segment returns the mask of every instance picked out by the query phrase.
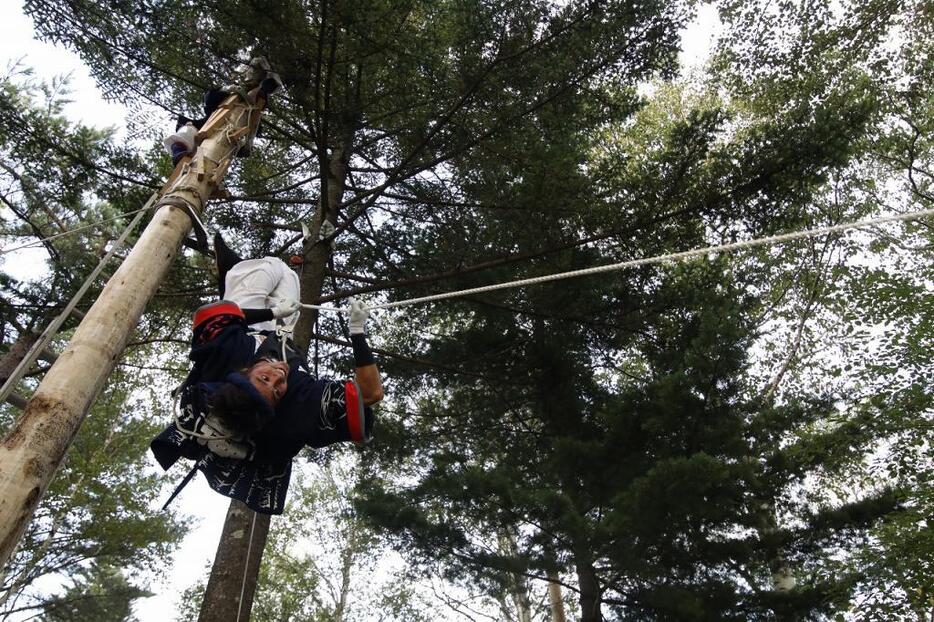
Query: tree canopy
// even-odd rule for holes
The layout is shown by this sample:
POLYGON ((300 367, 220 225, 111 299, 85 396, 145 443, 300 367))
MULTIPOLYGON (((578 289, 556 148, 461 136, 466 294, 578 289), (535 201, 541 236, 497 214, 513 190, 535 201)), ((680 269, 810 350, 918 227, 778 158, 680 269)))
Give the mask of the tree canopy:
MULTIPOLYGON (((376 314, 369 324, 390 396, 379 411, 378 440, 359 453, 336 448, 306 456, 320 463, 355 464, 353 492, 317 471, 271 536, 254 613, 260 619, 354 619, 387 596, 399 619, 413 615, 423 597, 386 588, 365 604, 327 595, 347 567, 372 563, 359 542, 394 546, 408 564, 405 582, 442 577, 452 589, 479 592, 478 602, 501 619, 547 619, 543 587, 557 581, 580 620, 914 619, 931 611, 931 390, 930 227, 922 220, 775 246, 410 306, 376 314), (305 537, 338 546, 318 551, 336 570, 295 551, 305 537), (317 511, 327 510, 340 534, 305 533, 317 511)), ((715 2, 723 31, 708 63, 692 77, 678 74, 679 39, 698 8, 694 2, 324 0, 320 2, 96 3, 28 0, 25 6, 40 36, 77 51, 108 95, 133 109, 138 130, 155 140, 178 113, 197 117, 204 89, 225 83, 236 64, 263 54, 283 79, 249 156, 231 170, 224 197, 208 208, 208 225, 229 233, 244 255, 299 253, 304 298, 342 305, 351 294, 387 302, 845 222, 932 206, 932 6, 923 0, 715 2), (317 234, 326 219, 337 232, 320 243, 317 234)), ((53 100, 45 112, 9 83, 0 106, 4 194, 4 238, 49 235, 79 219, 99 219, 135 210, 170 169, 156 148, 142 153, 60 120, 53 100)), ((185 352, 187 312, 212 296, 208 261, 186 252, 139 327, 143 348, 127 362, 141 366, 185 352)), ((79 242, 47 242, 52 286, 4 281, 4 348, 43 319, 92 262, 90 234, 79 242)), ((350 368, 342 316, 304 313, 295 336, 324 376, 350 368)), ((108 568, 84 565, 85 585, 118 584, 108 568)))

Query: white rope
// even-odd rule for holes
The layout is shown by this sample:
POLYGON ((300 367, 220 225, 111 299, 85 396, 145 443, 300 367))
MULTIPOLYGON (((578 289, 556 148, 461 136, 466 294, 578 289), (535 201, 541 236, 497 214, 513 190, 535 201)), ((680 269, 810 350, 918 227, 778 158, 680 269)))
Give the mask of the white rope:
POLYGON ((85 225, 57 234, 16 247, 7 248, 0 250, 0 255, 8 254, 15 251, 40 245, 45 242, 75 233, 79 231, 94 227, 145 211, 155 206, 147 203, 147 205, 137 210, 124 213, 116 217, 85 225))
POLYGON ((251 527, 246 558, 244 565, 244 570, 238 607, 236 622, 240 622, 247 579, 250 558, 254 534, 257 513, 254 510, 251 527))
MULTIPOLYGON (((366 307, 369 310, 395 308, 428 302, 517 287, 620 270, 639 266, 688 260, 702 256, 776 244, 858 228, 873 226, 891 222, 914 220, 934 215, 934 208, 915 212, 885 216, 824 227, 776 235, 767 237, 639 259, 612 264, 501 283, 480 287, 438 294, 366 307)), ((303 308, 342 313, 350 312, 348 308, 302 304, 303 308)))
POLYGON ((120 235, 111 245, 110 249, 91 272, 63 310, 45 329, 13 371, 0 389, 0 403, 3 403, 12 392, 21 379, 38 358, 39 354, 51 341, 61 326, 72 313, 85 294, 117 251, 121 248, 130 234, 141 221, 144 211, 152 207, 158 197, 158 192, 152 194, 143 208, 135 211, 135 216, 120 235))
POLYGON ((196 430, 197 421, 192 429, 188 429, 182 425, 181 418, 179 414, 178 407, 181 397, 181 392, 173 401, 173 416, 177 429, 183 434, 189 437, 207 441, 222 440, 240 441, 240 437, 229 434, 224 434, 205 421, 204 425, 210 429, 218 432, 218 435, 201 433, 196 430))

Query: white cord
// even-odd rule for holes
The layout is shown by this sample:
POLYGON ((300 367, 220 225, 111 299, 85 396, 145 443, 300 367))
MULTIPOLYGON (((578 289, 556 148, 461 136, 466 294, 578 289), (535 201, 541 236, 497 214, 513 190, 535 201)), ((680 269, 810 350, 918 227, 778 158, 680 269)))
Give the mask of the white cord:
POLYGON ((236 622, 239 622, 241 615, 248 571, 252 545, 257 515, 254 510, 250 533, 250 535, 246 557, 239 601, 236 622))
POLYGON ((87 277, 84 282, 59 315, 45 329, 0 388, 0 403, 4 402, 24 375, 37 359, 39 354, 50 342, 61 326, 72 313, 80 301, 118 249, 122 247, 130 233, 134 230, 142 218, 143 212, 151 208, 158 197, 158 193, 153 193, 143 208, 136 210, 136 214, 133 219, 117 239, 111 244, 111 248, 87 277))
MULTIPOLYGON (((425 302, 434 301, 511 288, 620 270, 639 266, 688 260, 701 256, 775 244, 858 228, 867 227, 891 222, 913 220, 934 215, 934 208, 915 212, 880 217, 819 228, 788 233, 744 241, 645 258, 542 276, 416 298, 366 307, 368 310, 396 308, 425 302)), ((322 311, 347 313, 350 309, 328 306, 301 304, 303 308, 316 309, 322 311)))
POLYGON ((142 212, 156 206, 148 204, 137 210, 124 213, 118 216, 82 226, 57 234, 19 246, 4 249, 0 250, 0 255, 8 254, 15 251, 40 245, 45 242, 65 236, 90 228, 142 212))

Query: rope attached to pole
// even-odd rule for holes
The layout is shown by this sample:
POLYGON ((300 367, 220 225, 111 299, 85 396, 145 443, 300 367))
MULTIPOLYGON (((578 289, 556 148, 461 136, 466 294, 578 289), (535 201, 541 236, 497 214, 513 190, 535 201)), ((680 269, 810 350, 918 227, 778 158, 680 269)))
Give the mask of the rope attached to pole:
POLYGON ((138 214, 155 207, 152 201, 148 201, 146 205, 139 209, 124 213, 112 218, 92 223, 85 225, 25 244, 0 250, 0 256, 19 250, 39 246, 45 242, 76 233, 80 231, 127 217, 133 215, 138 214))
POLYGON ((0 403, 3 403, 38 357, 40 352, 51 342, 58 330, 71 314, 90 287, 116 252, 122 247, 130 233, 137 227, 145 211, 151 208, 158 197, 158 191, 149 198, 143 208, 135 211, 136 215, 117 239, 112 244, 110 249, 86 279, 64 309, 46 328, 14 370, 0 389, 0 403))
MULTIPOLYGON (((628 261, 507 282, 371 306, 368 310, 397 308, 422 303, 524 286, 621 270, 632 267, 688 260, 703 256, 783 243, 791 241, 892 222, 915 220, 934 215, 934 208, 909 213, 886 216, 760 238, 628 261)), ((348 309, 329 306, 302 304, 303 308, 317 309, 323 311, 347 313, 348 309)))
POLYGON ((248 571, 253 541, 257 515, 254 510, 251 526, 245 563, 239 600, 236 622, 240 622, 242 611, 246 584, 248 576, 248 571))

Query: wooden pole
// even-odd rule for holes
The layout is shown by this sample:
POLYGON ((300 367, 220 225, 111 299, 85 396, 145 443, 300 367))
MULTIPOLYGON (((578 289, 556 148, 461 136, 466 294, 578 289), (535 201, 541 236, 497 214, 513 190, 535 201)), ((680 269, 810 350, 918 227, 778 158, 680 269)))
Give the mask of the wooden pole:
POLYGON ((549 604, 551 612, 551 622, 566 622, 566 618, 560 581, 557 572, 549 571, 547 575, 548 577, 548 590, 549 604))
POLYGON ((253 104, 237 96, 230 96, 209 120, 212 130, 202 141, 193 159, 181 162, 163 189, 157 212, 126 259, 107 284, 76 330, 75 334, 30 399, 23 414, 0 445, 0 568, 7 563, 92 403, 118 360, 146 305, 158 288, 192 225, 188 210, 200 215, 208 198, 217 190, 243 137, 253 130, 266 100, 255 91, 253 104))

